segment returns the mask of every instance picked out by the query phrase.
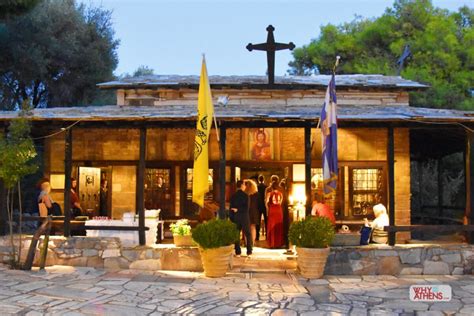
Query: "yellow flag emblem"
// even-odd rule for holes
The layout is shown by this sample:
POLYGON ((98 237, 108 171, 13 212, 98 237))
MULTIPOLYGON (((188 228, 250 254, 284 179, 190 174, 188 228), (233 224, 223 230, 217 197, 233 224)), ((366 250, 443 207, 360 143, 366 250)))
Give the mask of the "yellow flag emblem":
POLYGON ((209 163, 208 144, 214 111, 210 86, 207 71, 205 59, 203 57, 200 79, 198 98, 198 112, 197 125, 194 146, 194 158, 193 177, 192 200, 202 208, 204 204, 204 196, 209 190, 208 173, 209 175, 209 163))

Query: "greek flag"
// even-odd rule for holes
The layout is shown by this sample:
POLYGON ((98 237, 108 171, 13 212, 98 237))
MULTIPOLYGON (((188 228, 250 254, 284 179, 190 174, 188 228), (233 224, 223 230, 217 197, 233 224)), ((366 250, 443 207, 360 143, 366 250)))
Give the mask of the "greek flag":
POLYGON ((337 102, 336 95, 335 74, 333 73, 327 89, 324 103, 321 114, 320 123, 322 139, 322 151, 323 173, 324 193, 329 194, 335 191, 337 183, 338 169, 337 135, 337 125, 336 104, 337 102))

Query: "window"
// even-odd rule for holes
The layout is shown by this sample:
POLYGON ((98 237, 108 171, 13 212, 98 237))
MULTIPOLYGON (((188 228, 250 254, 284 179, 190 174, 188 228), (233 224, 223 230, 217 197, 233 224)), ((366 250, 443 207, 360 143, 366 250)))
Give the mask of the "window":
POLYGON ((352 194, 351 195, 351 204, 352 216, 366 217, 373 214, 372 212, 372 208, 375 204, 384 203, 384 194, 383 168, 352 168, 350 172, 351 177, 350 182, 352 194))
MULTIPOLYGON (((192 198, 193 176, 193 168, 186 168, 186 188, 185 195, 184 216, 190 217, 194 217, 198 215, 198 211, 199 209, 196 204, 192 203, 192 198)), ((209 192, 205 196, 205 200, 209 201, 214 199, 214 169, 209 169, 208 181, 209 187, 209 192)))
POLYGON ((162 218, 170 218, 173 214, 172 199, 170 181, 170 169, 147 168, 145 172, 145 209, 162 209, 160 214, 162 218))

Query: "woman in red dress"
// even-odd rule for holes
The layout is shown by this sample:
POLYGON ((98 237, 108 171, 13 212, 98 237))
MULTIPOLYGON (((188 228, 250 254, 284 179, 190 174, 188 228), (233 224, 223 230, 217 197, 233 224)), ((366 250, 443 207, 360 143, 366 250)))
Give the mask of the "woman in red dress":
POLYGON ((278 189, 278 183, 273 182, 272 185, 272 191, 267 195, 268 217, 267 236, 267 240, 269 248, 279 248, 283 247, 284 243, 283 228, 283 211, 282 209, 283 195, 278 189))

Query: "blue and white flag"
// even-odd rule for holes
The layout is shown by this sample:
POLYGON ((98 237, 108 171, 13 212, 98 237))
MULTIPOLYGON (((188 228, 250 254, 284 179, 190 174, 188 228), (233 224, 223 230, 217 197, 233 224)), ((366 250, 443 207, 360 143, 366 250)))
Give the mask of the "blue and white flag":
POLYGON ((337 183, 338 173, 338 162, 337 139, 337 112, 336 108, 337 106, 335 76, 333 73, 326 92, 325 101, 322 109, 320 121, 322 140, 322 151, 323 173, 324 193, 329 194, 335 191, 337 183))

